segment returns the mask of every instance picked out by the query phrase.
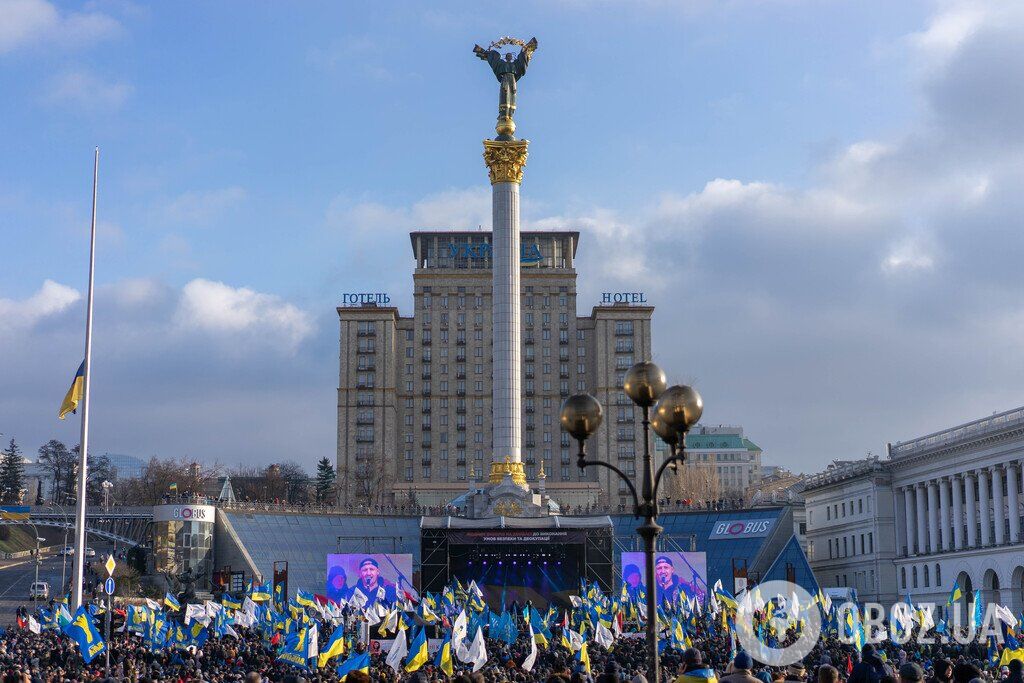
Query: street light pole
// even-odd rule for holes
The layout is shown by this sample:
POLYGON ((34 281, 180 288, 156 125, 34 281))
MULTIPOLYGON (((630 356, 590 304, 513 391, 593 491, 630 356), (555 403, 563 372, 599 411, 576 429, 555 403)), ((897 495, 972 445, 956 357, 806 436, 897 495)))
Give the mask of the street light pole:
POLYGON ((602 422, 603 410, 597 399, 587 393, 570 396, 562 405, 560 417, 561 428, 575 438, 579 445, 577 465, 582 470, 589 466, 598 466, 614 471, 627 485, 634 500, 634 516, 643 520, 636 530, 644 543, 646 590, 646 641, 648 652, 647 679, 653 683, 660 683, 660 665, 658 651, 657 594, 654 557, 657 538, 663 529, 658 523, 658 509, 657 498, 663 473, 669 465, 676 471, 679 464, 685 462, 685 435, 702 414, 703 404, 700 395, 691 387, 679 385, 667 388, 665 373, 654 363, 642 362, 633 366, 626 374, 623 390, 642 409, 644 446, 641 490, 639 496, 631 479, 611 463, 586 459, 585 442, 598 428, 602 422), (670 447, 670 454, 656 471, 650 448, 650 432, 652 428, 670 447), (655 414, 651 418, 651 406, 655 414))

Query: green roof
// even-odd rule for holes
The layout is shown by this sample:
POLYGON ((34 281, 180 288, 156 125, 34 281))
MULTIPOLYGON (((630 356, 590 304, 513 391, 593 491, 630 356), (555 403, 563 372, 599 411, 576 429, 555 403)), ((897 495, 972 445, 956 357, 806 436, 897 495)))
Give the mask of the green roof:
POLYGON ((726 449, 756 451, 762 450, 750 440, 735 434, 697 434, 691 433, 686 435, 686 445, 687 449, 704 450, 719 450, 726 449))

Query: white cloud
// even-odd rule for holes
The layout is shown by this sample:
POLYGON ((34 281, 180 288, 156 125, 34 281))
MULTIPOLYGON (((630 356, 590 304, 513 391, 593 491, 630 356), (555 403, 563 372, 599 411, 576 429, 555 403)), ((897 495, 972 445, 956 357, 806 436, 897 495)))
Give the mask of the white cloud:
POLYGON ((199 278, 185 284, 175 317, 178 327, 185 332, 193 330, 233 339, 242 339, 268 344, 290 353, 294 352, 300 343, 315 331, 311 315, 276 296, 262 293, 243 287, 235 288, 223 283, 199 278))
POLYGON ((47 278, 37 292, 23 300, 0 298, 0 332, 28 328, 43 319, 62 312, 81 299, 82 295, 76 290, 47 278))
POLYGON ((63 48, 83 46, 111 37, 120 32, 122 26, 116 19, 98 12, 77 13, 71 12, 62 13, 51 3, 44 0, 0 0, 0 54, 7 53, 26 47, 63 48))
POLYGON ((44 98, 50 104, 71 106, 88 111, 113 110, 120 108, 131 94, 131 86, 126 83, 108 81, 90 71, 79 69, 61 73, 50 81, 44 98))
POLYGON ((931 270, 934 265, 934 258, 930 252, 925 240, 918 236, 914 236, 901 239, 892 245, 882 263, 882 270, 890 274, 914 271, 931 270))

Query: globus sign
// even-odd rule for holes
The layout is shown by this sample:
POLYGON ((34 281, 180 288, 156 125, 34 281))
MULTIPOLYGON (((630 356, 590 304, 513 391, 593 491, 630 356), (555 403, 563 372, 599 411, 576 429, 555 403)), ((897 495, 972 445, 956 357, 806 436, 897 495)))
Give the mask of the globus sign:
POLYGON ((759 538, 768 536, 775 520, 771 519, 747 520, 740 520, 717 521, 713 526, 708 540, 726 540, 742 538, 759 538))
POLYGON ((161 505, 154 507, 154 522, 169 521, 192 521, 208 523, 215 523, 215 509, 213 506, 201 505, 161 505))
MULTIPOLYGON (((469 243, 450 243, 449 248, 449 258, 466 258, 475 259, 492 258, 493 252, 492 245, 488 243, 473 244, 469 243)), ((521 244, 521 263, 531 264, 538 263, 543 260, 539 244, 521 244)))

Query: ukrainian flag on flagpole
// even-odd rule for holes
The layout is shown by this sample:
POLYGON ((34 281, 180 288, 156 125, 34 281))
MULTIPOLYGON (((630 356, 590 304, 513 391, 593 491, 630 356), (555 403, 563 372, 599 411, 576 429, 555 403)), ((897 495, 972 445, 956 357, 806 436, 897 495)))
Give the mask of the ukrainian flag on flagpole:
POLYGON ((344 654, 345 646, 345 628, 343 624, 335 628, 325 649, 319 654, 318 663, 318 667, 324 667, 330 659, 344 654))
POLYGON ((451 644, 451 631, 448 631, 444 640, 441 646, 438 650, 433 664, 442 671, 450 678, 453 674, 453 664, 451 644))
POLYGON ((409 647, 409 654, 406 660, 405 669, 408 672, 414 672, 421 668, 429 659, 425 628, 421 628, 418 634, 409 647))
POLYGON ((63 420, 68 413, 75 413, 80 402, 83 396, 84 388, 84 368, 85 362, 83 360, 61 405, 58 415, 59 419, 63 420))
POLYGON ((106 645, 84 607, 79 607, 73 619, 63 628, 63 632, 79 645, 80 651, 86 664, 90 663, 94 658, 106 649, 106 645))
POLYGON ((370 665, 370 656, 368 652, 360 654, 355 654, 343 662, 338 666, 336 671, 340 681, 345 682, 347 675, 355 671, 360 671, 368 674, 370 665))
POLYGON ((962 598, 963 594, 962 590, 957 580, 954 580, 947 602, 947 606, 952 606, 956 602, 962 598))
POLYGON ((165 596, 164 600, 164 604, 170 609, 174 611, 180 610, 180 605, 177 599, 168 592, 165 596))

